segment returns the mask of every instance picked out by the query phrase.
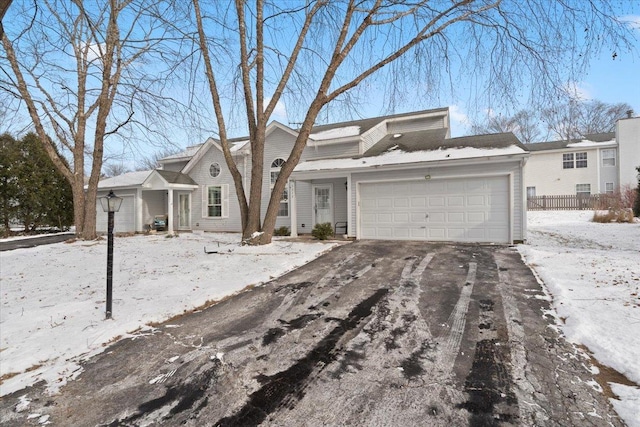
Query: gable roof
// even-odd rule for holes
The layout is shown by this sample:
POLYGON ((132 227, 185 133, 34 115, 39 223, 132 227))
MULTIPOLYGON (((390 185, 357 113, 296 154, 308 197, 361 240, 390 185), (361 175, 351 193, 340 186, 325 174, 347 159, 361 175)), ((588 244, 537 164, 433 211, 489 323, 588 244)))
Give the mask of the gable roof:
POLYGON ((371 118, 360 119, 342 122, 320 125, 314 125, 311 131, 311 134, 317 134, 340 128, 352 128, 359 127, 358 136, 363 134, 381 122, 390 120, 416 116, 436 114, 439 113, 446 114, 448 111, 448 107, 426 110, 414 112, 396 114, 371 118))
POLYGON ((101 180, 98 184, 98 189, 124 188, 141 186, 153 171, 151 170, 147 170, 145 171, 140 171, 130 172, 117 176, 101 180))
POLYGON ((521 143, 513 133, 505 133, 481 135, 450 138, 446 138, 448 129, 442 128, 399 134, 391 134, 387 135, 364 154, 364 157, 371 157, 379 155, 393 148, 406 152, 443 150, 446 149, 471 147, 483 149, 494 149, 505 148, 511 146, 516 146, 524 151, 528 151, 525 145, 521 143))
POLYGON ((159 170, 155 170, 167 183, 172 184, 179 184, 194 185, 198 184, 190 177, 180 172, 171 171, 158 169, 159 170))
POLYGON ((338 159, 310 160, 297 165, 293 172, 304 172, 343 169, 360 169, 374 167, 403 165, 430 162, 474 159, 472 158, 520 155, 524 156, 528 154, 526 147, 518 140, 513 133, 507 133, 450 138, 445 138, 446 129, 438 129, 407 133, 398 138, 388 135, 365 154, 357 157, 338 159))
POLYGON ((524 144, 529 151, 534 152, 550 150, 555 150, 576 148, 592 146, 596 146, 599 144, 611 143, 615 142, 615 132, 609 132, 605 133, 589 134, 582 139, 578 139, 542 142, 524 144))

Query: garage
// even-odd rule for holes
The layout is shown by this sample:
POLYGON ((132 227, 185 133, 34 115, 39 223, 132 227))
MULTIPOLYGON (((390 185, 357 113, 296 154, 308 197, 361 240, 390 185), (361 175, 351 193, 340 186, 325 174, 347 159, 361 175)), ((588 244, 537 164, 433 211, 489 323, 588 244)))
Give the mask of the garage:
POLYGON ((359 239, 480 242, 507 243, 511 241, 509 176, 504 176, 472 177, 452 179, 414 180, 386 182, 361 182, 358 187, 359 199, 359 239))
MULTIPOLYGON (((123 195, 122 198, 122 203, 119 211, 114 214, 114 232, 135 232, 135 198, 129 194, 129 196, 123 195)), ((103 211, 100 201, 98 200, 96 208, 97 217, 96 218, 96 230, 99 232, 107 232, 107 226, 108 214, 103 211)))

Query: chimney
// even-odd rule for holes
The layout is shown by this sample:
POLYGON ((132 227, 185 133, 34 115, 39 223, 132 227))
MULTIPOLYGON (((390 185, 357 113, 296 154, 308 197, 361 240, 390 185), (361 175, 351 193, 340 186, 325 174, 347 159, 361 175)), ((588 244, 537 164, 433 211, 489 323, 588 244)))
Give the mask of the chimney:
POLYGON ((632 118, 633 116, 634 111, 631 109, 626 111, 627 117, 628 118, 632 118))

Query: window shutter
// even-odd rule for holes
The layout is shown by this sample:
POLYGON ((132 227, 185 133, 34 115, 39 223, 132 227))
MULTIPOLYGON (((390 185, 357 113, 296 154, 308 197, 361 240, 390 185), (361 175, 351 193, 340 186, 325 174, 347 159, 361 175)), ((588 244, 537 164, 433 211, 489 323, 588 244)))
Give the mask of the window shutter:
POLYGON ((207 219, 208 215, 208 208, 207 210, 208 204, 208 188, 205 184, 202 189, 202 217, 207 219))
POLYGON ((222 212, 222 218, 228 218, 229 216, 229 184, 222 184, 221 186, 222 212))

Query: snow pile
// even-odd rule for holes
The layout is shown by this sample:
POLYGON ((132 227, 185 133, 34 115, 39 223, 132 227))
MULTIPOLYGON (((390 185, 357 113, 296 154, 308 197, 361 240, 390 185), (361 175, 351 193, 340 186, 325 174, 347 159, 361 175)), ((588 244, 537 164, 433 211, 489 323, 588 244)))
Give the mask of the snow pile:
MULTIPOLYGON (((562 330, 570 341, 585 345, 600 363, 613 368, 635 383, 640 383, 640 224, 606 224, 589 222, 594 213, 590 211, 542 212, 528 212, 528 244, 517 246, 525 260, 537 273, 553 296, 554 307, 563 323, 562 330)), ((620 400, 611 399, 613 405, 629 426, 640 426, 640 388, 616 384, 611 387, 620 400)))
POLYGON ((264 246, 240 246, 240 234, 183 234, 174 239, 159 235, 114 238, 113 320, 105 320, 107 240, 67 244, 63 243, 0 253, 1 276, 0 281, 1 306, 0 311, 0 375, 4 380, 0 385, 0 395, 5 395, 45 379, 53 392, 81 372, 78 362, 102 351, 106 344, 154 322, 160 322, 241 290, 250 285, 258 285, 308 262, 331 248, 333 244, 279 240, 264 246), (205 254, 204 247, 218 253, 205 254))

